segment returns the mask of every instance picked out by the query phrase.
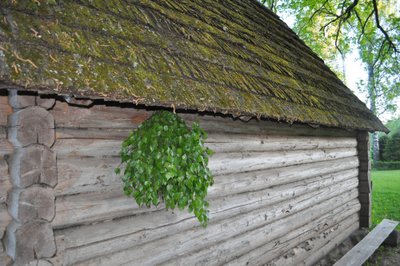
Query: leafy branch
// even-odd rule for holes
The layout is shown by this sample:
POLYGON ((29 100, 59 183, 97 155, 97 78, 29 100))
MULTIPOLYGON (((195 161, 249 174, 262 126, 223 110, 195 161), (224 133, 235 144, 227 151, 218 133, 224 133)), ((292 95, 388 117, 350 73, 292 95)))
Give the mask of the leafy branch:
POLYGON ((152 205, 157 206, 164 201, 167 209, 173 209, 177 207, 181 210, 188 206, 189 212, 193 212, 203 226, 207 225, 208 220, 207 211, 208 203, 205 199, 208 187, 213 184, 213 179, 210 171, 207 166, 208 162, 208 156, 212 154, 211 150, 203 146, 203 141, 206 137, 206 133, 201 129, 197 123, 193 124, 192 129, 188 128, 183 120, 171 112, 163 111, 156 113, 146 121, 122 143, 121 154, 121 165, 114 170, 119 176, 123 168, 122 178, 124 185, 124 194, 134 197, 139 206, 144 205, 148 207, 152 205))

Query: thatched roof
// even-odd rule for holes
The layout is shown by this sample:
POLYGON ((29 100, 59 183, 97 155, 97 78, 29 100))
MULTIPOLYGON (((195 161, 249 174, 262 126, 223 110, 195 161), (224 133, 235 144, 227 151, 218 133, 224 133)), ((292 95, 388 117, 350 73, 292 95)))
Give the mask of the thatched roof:
POLYGON ((60 1, 2 0, 0 10, 0 82, 4 84, 23 86, 31 90, 42 90, 53 93, 103 97, 110 100, 127 101, 153 106, 164 106, 239 115, 269 118, 291 122, 295 121, 335 127, 375 130, 386 130, 382 124, 366 107, 304 43, 274 14, 253 0, 187 0, 183 1, 171 0, 156 1, 136 0, 64 0, 60 1))

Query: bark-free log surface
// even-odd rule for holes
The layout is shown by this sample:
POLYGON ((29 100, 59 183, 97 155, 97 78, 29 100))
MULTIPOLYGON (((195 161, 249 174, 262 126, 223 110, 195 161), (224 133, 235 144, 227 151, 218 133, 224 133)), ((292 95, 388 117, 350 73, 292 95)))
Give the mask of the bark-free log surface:
POLYGON ((13 113, 10 117, 10 121, 9 138, 14 145, 18 147, 24 147, 33 144, 42 144, 50 148, 53 144, 55 139, 54 128, 54 120, 51 114, 44 109, 39 107, 29 107, 13 113))
POLYGON ((156 208, 145 208, 137 206, 134 200, 123 195, 121 179, 113 172, 120 162, 119 153, 121 142, 151 114, 143 109, 137 110, 115 106, 96 105, 84 107, 70 106, 63 102, 57 102, 50 112, 55 117, 56 139, 53 149, 57 155, 58 184, 54 188, 56 199, 56 215, 52 222, 58 250, 56 256, 50 260, 55 264, 110 265, 150 265, 160 263, 175 264, 262 264, 272 260, 278 260, 296 250, 299 254, 286 261, 302 262, 312 253, 322 254, 319 249, 328 247, 331 240, 348 233, 352 223, 357 224, 359 219, 358 165, 356 133, 343 130, 317 129, 302 125, 288 125, 262 121, 245 122, 216 116, 185 114, 181 115, 189 124, 196 120, 209 134, 205 144, 216 152, 210 159, 209 166, 214 175, 215 183, 208 191, 210 221, 207 228, 202 228, 194 216, 186 211, 166 211, 162 204, 156 208))

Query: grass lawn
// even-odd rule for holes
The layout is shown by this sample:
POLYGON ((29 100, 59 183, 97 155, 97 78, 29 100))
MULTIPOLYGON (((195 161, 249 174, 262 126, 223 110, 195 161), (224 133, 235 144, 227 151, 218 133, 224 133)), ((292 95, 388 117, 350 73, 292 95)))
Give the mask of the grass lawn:
MULTIPOLYGON (((372 219, 373 227, 379 223, 382 219, 386 218, 394 220, 400 221, 400 170, 383 170, 379 171, 372 171, 373 188, 372 199, 372 219)), ((400 230, 400 225, 396 228, 400 230)))

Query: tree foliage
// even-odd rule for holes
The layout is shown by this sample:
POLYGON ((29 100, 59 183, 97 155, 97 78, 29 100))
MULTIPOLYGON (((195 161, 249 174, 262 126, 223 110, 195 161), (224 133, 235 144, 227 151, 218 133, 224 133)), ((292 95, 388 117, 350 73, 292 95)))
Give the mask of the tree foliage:
POLYGON ((188 206, 189 212, 193 212, 201 224, 205 226, 208 221, 207 211, 208 203, 205 199, 208 187, 213 184, 213 179, 210 171, 207 166, 208 158, 212 151, 203 146, 203 141, 206 137, 206 133, 201 129, 197 123, 193 124, 192 129, 188 128, 183 120, 171 112, 163 111, 156 113, 146 121, 123 142, 121 150, 121 167, 115 168, 118 175, 124 168, 122 178, 124 185, 124 193, 129 196, 133 196, 139 206, 144 205, 148 207, 152 205, 158 206, 163 200, 167 209, 173 209, 177 207, 181 210, 188 206))
MULTIPOLYGON (((374 114, 379 115, 389 111, 395 111, 396 106, 393 102, 400 94, 400 17, 400 10, 396 10, 396 0, 367 0, 363 1, 355 0, 289 0, 285 1, 275 0, 260 0, 266 5, 273 8, 275 12, 289 14, 295 17, 294 29, 299 35, 310 47, 345 79, 344 62, 345 57, 352 49, 356 49, 367 73, 368 77, 365 81, 358 81, 359 89, 368 95, 369 107, 374 114), (342 70, 340 72, 337 57, 342 59, 342 70)), ((374 160, 379 160, 379 145, 378 136, 376 132, 372 136, 373 156, 374 160)))
POLYGON ((306 43, 338 73, 342 72, 340 68, 338 57, 344 58, 351 50, 356 48, 368 74, 368 80, 359 83, 360 89, 368 94, 370 108, 376 115, 386 111, 393 111, 395 107, 392 102, 394 98, 400 95, 400 51, 400 24, 399 11, 395 6, 396 1, 370 0, 361 1, 357 0, 350 1, 344 0, 290 0, 286 1, 276 0, 260 0, 279 14, 289 14, 295 18, 295 23, 293 28, 306 43))
POLYGON ((387 140, 384 151, 383 152, 383 157, 385 161, 400 161, 400 132, 396 132, 396 133, 389 137, 387 140))

